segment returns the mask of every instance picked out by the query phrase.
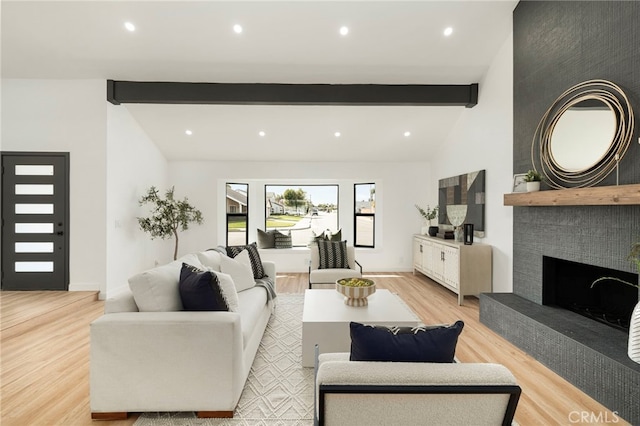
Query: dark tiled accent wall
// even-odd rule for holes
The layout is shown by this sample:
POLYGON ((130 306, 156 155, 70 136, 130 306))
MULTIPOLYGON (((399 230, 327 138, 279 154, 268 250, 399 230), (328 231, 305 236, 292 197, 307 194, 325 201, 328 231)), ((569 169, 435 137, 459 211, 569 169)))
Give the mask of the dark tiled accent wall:
MULTIPOLYGON (((577 340, 556 329, 563 321, 547 323, 536 318, 532 310, 522 306, 536 306, 543 310, 542 301, 542 255, 630 272, 637 272, 626 259, 632 243, 640 240, 640 206, 571 206, 567 207, 513 207, 513 294, 505 301, 487 295, 481 297, 481 321, 519 346, 612 410, 625 411, 624 419, 640 425, 638 369, 604 350, 591 329, 600 325, 587 326, 586 340, 577 340), (628 409, 630 396, 634 398, 634 407, 628 409)), ((560 94, 575 84, 592 79, 606 79, 618 84, 626 93, 636 114, 636 124, 632 144, 620 163, 620 184, 640 183, 640 44, 640 2, 560 1, 521 1, 514 11, 513 32, 514 58, 514 128, 513 173, 523 173, 531 168, 531 142, 540 118, 560 94)), ((610 336, 617 340, 611 345, 622 348, 627 338, 612 329, 610 336)), ((599 185, 615 185, 615 172, 599 185)))

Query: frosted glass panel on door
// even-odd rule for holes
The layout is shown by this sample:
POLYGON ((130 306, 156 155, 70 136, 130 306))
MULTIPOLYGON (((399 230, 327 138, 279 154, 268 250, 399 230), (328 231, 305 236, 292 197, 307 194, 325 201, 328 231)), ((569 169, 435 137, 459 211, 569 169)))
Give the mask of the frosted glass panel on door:
POLYGON ((54 214, 54 204, 15 204, 15 214, 54 214))
POLYGON ((53 261, 35 261, 31 262, 27 261, 21 261, 19 262, 15 262, 15 272, 53 272, 54 268, 53 261))
POLYGON ((15 233, 21 234, 24 233, 41 233, 52 234, 54 229, 54 223, 15 223, 15 233))
POLYGON ((54 195, 54 184, 15 184, 15 195, 54 195))
POLYGON ((15 242, 15 253, 53 253, 54 249, 54 242, 15 242))
POLYGON ((15 175, 30 176, 36 175, 45 176, 52 176, 54 173, 54 165, 15 165, 15 175))

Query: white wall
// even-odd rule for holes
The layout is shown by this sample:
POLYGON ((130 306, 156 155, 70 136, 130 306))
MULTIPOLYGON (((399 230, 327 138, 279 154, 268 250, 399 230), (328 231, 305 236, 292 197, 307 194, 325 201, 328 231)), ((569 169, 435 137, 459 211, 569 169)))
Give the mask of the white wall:
MULTIPOLYGON (((353 184, 375 182, 377 215, 376 222, 377 245, 375 249, 358 249, 356 256, 366 271, 410 271, 412 266, 412 234, 420 232, 422 221, 414 206, 415 203, 423 203, 435 194, 436 186, 430 180, 428 162, 402 163, 380 163, 334 162, 286 163, 258 162, 254 163, 234 162, 203 162, 182 161, 169 163, 170 184, 176 186, 176 195, 180 198, 187 196, 194 206, 202 211, 205 222, 183 233, 181 239, 180 254, 201 250, 225 244, 224 219, 225 182, 249 183, 249 206, 264 206, 264 184, 276 184, 286 182, 291 184, 340 183, 340 213, 339 224, 345 238, 353 244, 353 184)), ((298 255, 271 250, 264 253, 263 258, 276 261, 279 272, 303 272, 307 270, 306 255, 304 251, 298 255)), ((256 240, 256 228, 264 229, 264 208, 250 208, 250 242, 256 240)))
MULTIPOLYGON (((479 105, 465 111, 452 132, 436 156, 439 160, 433 163, 433 181, 482 169, 486 169, 486 197, 485 224, 486 236, 479 241, 493 245, 493 280, 494 292, 511 292, 513 287, 512 279, 513 239, 513 216, 512 207, 503 207, 503 194, 511 192, 513 176, 512 166, 513 160, 513 52, 513 38, 509 36, 495 58, 485 77, 479 84, 479 105)), ((431 202, 437 202, 437 195, 431 202)))
POLYGON ((128 288, 128 277, 155 266, 156 262, 163 264, 172 260, 172 240, 153 240, 139 229, 136 217, 148 215, 148 209, 139 206, 138 200, 151 185, 165 190, 167 185, 168 167, 167 161, 155 145, 129 113, 125 106, 107 104, 107 199, 106 228, 107 232, 106 285, 103 291, 106 298, 128 288))
POLYGON ((105 228, 106 210, 106 85, 104 80, 38 80, 2 79, 2 151, 57 151, 70 153, 70 223, 67 229, 70 237, 70 290, 96 290, 104 288, 106 272, 106 232, 105 228))

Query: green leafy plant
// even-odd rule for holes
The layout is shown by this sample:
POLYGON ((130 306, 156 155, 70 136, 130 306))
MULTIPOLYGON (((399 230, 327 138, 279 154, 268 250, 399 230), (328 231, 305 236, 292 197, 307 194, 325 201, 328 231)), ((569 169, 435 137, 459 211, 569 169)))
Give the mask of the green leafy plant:
POLYGON ((537 171, 533 169, 530 169, 526 174, 524 178, 525 182, 538 182, 542 181, 543 178, 541 174, 537 171))
POLYGON ((415 206, 419 212, 422 217, 431 224, 431 220, 432 220, 436 218, 438 214, 438 208, 437 204, 432 210, 428 205, 426 210, 425 210, 418 205, 416 204, 415 206))
POLYGON ((174 199, 174 187, 166 191, 165 198, 160 197, 158 190, 153 185, 139 200, 139 205, 152 204, 151 215, 148 217, 137 217, 140 228, 151 235, 151 239, 158 237, 164 239, 175 237, 174 260, 177 259, 179 241, 178 230, 184 231, 188 229, 190 223, 202 224, 203 220, 201 212, 194 207, 190 205, 186 197, 181 201, 174 199))

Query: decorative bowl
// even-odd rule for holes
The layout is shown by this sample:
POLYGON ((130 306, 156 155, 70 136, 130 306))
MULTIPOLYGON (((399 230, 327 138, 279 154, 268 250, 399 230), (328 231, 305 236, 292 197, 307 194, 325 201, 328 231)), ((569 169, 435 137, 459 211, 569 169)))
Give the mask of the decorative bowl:
POLYGON ((368 305, 368 301, 367 297, 376 291, 375 281, 363 278, 345 278, 336 280, 336 290, 341 294, 345 296, 344 303, 349 306, 359 307, 368 305))

